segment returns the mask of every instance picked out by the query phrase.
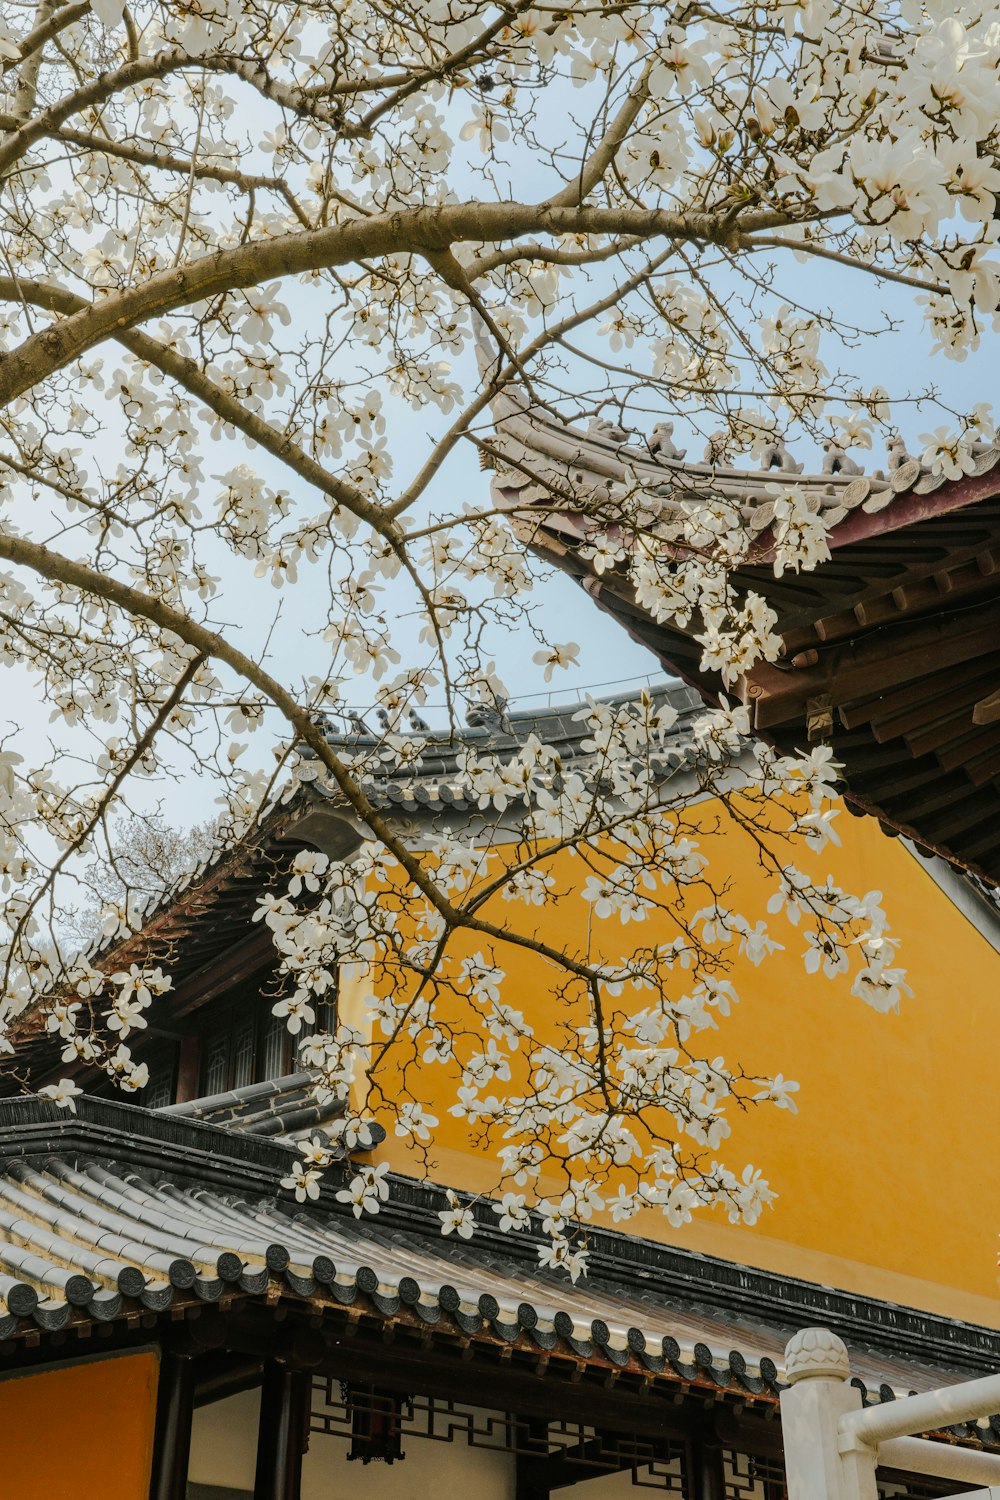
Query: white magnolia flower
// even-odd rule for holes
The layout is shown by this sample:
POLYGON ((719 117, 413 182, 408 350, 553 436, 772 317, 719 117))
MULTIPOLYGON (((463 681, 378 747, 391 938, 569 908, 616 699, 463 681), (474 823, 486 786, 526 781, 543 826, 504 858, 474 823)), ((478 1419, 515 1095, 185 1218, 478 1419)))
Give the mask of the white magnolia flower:
POLYGON ((63 1078, 56 1084, 44 1086, 38 1090, 39 1096, 50 1100, 58 1106, 76 1113, 75 1099, 85 1091, 68 1079, 63 1078))
POLYGON ((544 648, 534 653, 532 659, 535 663, 544 667, 544 682, 550 682, 556 668, 565 669, 579 664, 578 660, 580 648, 576 643, 569 642, 561 645, 556 644, 549 648, 544 648))
POLYGON ((306 1165, 321 1169, 329 1166, 333 1159, 333 1154, 328 1144, 315 1135, 297 1143, 297 1147, 306 1165))
POLYGON ((338 1190, 337 1201, 350 1204, 355 1217, 360 1218, 363 1213, 378 1213, 381 1204, 389 1199, 389 1188, 384 1179, 389 1169, 388 1164, 384 1163, 377 1166, 366 1167, 354 1176, 346 1189, 338 1190))
POLYGON ((472 1238, 475 1230, 475 1222, 471 1209, 463 1207, 455 1194, 450 1191, 446 1194, 450 1207, 444 1211, 439 1211, 437 1215, 441 1223, 441 1233, 445 1236, 455 1233, 461 1238, 467 1240, 472 1238))
POLYGON ((297 1201, 303 1202, 309 1199, 318 1199, 320 1191, 320 1172, 314 1167, 307 1167, 299 1162, 294 1162, 288 1175, 281 1179, 281 1186, 294 1192, 297 1201))
POLYGON ((526 1206, 524 1195, 509 1192, 504 1194, 500 1202, 492 1205, 493 1211, 499 1218, 499 1227, 503 1233, 529 1228, 531 1221, 530 1214, 526 1206))
POLYGON ((779 1073, 773 1079, 765 1083, 763 1088, 753 1096, 756 1101, 772 1101, 780 1108, 785 1109, 792 1113, 797 1113, 797 1106, 791 1095, 799 1090, 800 1084, 786 1079, 779 1073))

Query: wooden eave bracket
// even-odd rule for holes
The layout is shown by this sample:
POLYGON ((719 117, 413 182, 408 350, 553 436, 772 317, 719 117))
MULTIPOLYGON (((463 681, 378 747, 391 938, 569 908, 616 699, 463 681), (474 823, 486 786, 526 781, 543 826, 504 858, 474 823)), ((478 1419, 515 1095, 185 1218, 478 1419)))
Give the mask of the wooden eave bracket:
POLYGON ((1000 721, 1000 687, 974 705, 972 718, 974 724, 978 726, 990 725, 1000 721))

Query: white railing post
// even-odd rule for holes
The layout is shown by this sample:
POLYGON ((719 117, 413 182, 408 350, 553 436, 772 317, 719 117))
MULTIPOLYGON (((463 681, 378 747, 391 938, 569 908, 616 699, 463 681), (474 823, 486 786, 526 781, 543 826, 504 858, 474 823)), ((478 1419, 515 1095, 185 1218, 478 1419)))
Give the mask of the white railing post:
POLYGON ((843 1341, 827 1329, 803 1329, 788 1344, 784 1358, 788 1388, 781 1393, 780 1402, 788 1500, 877 1500, 875 1451, 863 1443, 844 1443, 840 1433, 841 1416, 862 1408, 861 1392, 850 1384, 850 1360, 843 1341))

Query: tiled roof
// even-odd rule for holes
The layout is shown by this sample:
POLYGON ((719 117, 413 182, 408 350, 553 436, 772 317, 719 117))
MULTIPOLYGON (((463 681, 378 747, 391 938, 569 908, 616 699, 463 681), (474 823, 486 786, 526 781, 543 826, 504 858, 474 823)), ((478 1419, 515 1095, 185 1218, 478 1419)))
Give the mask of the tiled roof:
MULTIPOLYGON (((320 1131, 343 1113, 343 1102, 334 1100, 322 1105, 317 1099, 316 1087, 323 1075, 316 1070, 305 1070, 271 1080, 255 1083, 217 1094, 162 1107, 156 1111, 161 1115, 200 1121, 235 1131, 290 1140, 315 1131, 320 1131)), ((380 1126, 372 1126, 380 1141, 385 1133, 380 1126)))
MULTIPOLYGON (((434 1214, 414 1209, 356 1221, 336 1200, 332 1186, 305 1211, 275 1185, 293 1158, 290 1148, 209 1126, 93 1099, 80 1101, 83 1120, 56 1119, 49 1103, 30 1099, 0 1105, 0 1149, 6 1156, 0 1177, 0 1342, 33 1328, 50 1334, 85 1321, 105 1324, 142 1310, 154 1314, 229 1297, 307 1304, 314 1313, 349 1307, 369 1317, 562 1355, 662 1380, 774 1401, 782 1385, 782 1348, 796 1326, 788 1314, 763 1321, 746 1303, 727 1309, 677 1297, 657 1271, 655 1252, 641 1276, 624 1279, 637 1246, 629 1237, 604 1231, 598 1238, 622 1246, 622 1265, 575 1286, 534 1264, 531 1244, 500 1240, 486 1205, 478 1205, 483 1241, 453 1242, 433 1233, 434 1214)), ((961 1378, 956 1370, 859 1348, 854 1339, 853 1366, 861 1385, 881 1399, 961 1378)), ((956 1434, 1000 1446, 1000 1420, 956 1434)), ((986 1336, 983 1363, 995 1358, 1000 1336, 986 1336)), ((919 1316, 888 1308, 900 1321, 919 1316)), ((788 1282, 790 1304, 801 1290, 788 1282)), ((957 1345, 965 1325, 954 1325, 957 1345)))
MULTIPOLYGON (((327 738, 333 747, 356 758, 363 788, 376 805, 414 813, 465 813, 476 804, 465 799, 458 784, 458 757, 465 749, 488 751, 501 760, 514 756, 532 734, 559 756, 561 771, 590 776, 599 768, 600 756, 583 748, 592 732, 583 717, 588 705, 577 702, 531 709, 491 712, 483 710, 477 721, 453 735, 427 728, 410 731, 404 737, 421 755, 412 769, 395 771, 388 762, 380 769, 377 757, 381 739, 363 715, 351 714, 351 728, 345 733, 331 720, 327 738)), ((692 725, 704 708, 699 693, 678 682, 664 682, 647 689, 655 707, 670 706, 678 717, 649 763, 654 775, 667 776, 697 759, 692 740, 692 725)), ((322 790, 313 752, 304 749, 296 774, 302 782, 313 782, 322 790)), ((615 709, 637 702, 641 688, 594 700, 615 709)))
MULTIPOLYGON (((758 465, 729 463, 718 458, 711 438, 701 459, 675 446, 671 424, 661 423, 645 434, 597 417, 590 420, 586 430, 545 410, 532 407, 518 392, 505 388, 492 401, 495 432, 486 451, 495 470, 494 491, 502 506, 512 504, 508 488, 517 492, 516 503, 521 506, 535 503, 574 510, 573 501, 607 498, 609 482, 631 488, 638 483, 654 508, 659 497, 664 518, 718 496, 733 503, 755 535, 771 525, 777 493, 793 485, 807 494, 811 506, 826 513, 827 525, 836 526, 857 508, 870 514, 880 512, 904 494, 928 495, 946 483, 943 475, 931 473, 898 436, 889 441, 885 470, 878 468, 866 476, 862 459, 827 442, 825 454, 809 472, 778 440, 764 446, 758 465)), ((1000 463, 1000 448, 976 445, 974 474, 982 475, 1000 463)), ((487 336, 480 352, 489 364, 493 357, 487 336)))
MULTIPOLYGON (((311 752, 304 753, 297 767, 297 783, 285 789, 244 844, 224 845, 162 895, 151 897, 140 910, 140 926, 130 937, 107 936, 93 947, 88 957, 102 967, 147 961, 150 951, 167 952, 176 994, 190 974, 206 967, 246 938, 259 894, 287 871, 295 854, 317 834, 311 819, 319 813, 326 839, 336 824, 339 852, 324 846, 334 857, 348 857, 361 838, 348 817, 339 818, 342 798, 322 780, 311 752)), ((477 721, 452 734, 433 728, 413 728, 404 736, 420 758, 406 770, 395 774, 378 756, 381 740, 374 713, 327 719, 329 741, 338 751, 357 761, 359 778, 368 798, 392 818, 464 819, 475 806, 462 797, 457 781, 459 755, 468 746, 510 759, 533 733, 557 752, 563 771, 589 775, 598 762, 594 753, 583 750, 589 727, 578 717, 585 705, 570 703, 491 713, 483 709, 477 721)), ((667 704, 678 714, 673 728, 666 733, 652 761, 653 772, 667 778, 695 759, 690 728, 702 705, 697 693, 681 684, 663 682, 648 689, 656 706, 667 704)), ((38 1002, 18 1020, 22 1053, 39 1079, 57 1065, 58 1049, 44 1029, 44 1002, 38 1002), (35 1053, 26 1051, 29 1037, 35 1053)), ((640 688, 595 700, 619 708, 639 698, 640 688)), ((276 1127, 264 1119, 258 1128, 265 1134, 276 1127)), ((302 1128, 321 1122, 303 1117, 302 1128)), ((278 1102, 260 1105, 273 1114, 278 1102)), ((294 1109, 290 1098, 280 1105, 294 1109)))
MULTIPOLYGON (((504 712, 495 716, 496 724, 469 723, 453 734, 432 728, 399 731, 421 753, 419 761, 405 772, 393 773, 377 764, 376 754, 382 738, 373 725, 374 716, 353 712, 340 721, 334 716, 327 716, 328 738, 334 748, 362 759, 361 779, 367 795, 380 807, 432 814, 448 810, 463 812, 470 806, 456 791, 458 757, 464 748, 488 749, 500 757, 513 755, 532 733, 557 752, 564 766, 585 772, 596 758, 581 749, 589 731, 577 716, 586 705, 577 702, 504 712), (370 756, 373 765, 369 773, 363 768, 370 756)), ((670 704, 678 714, 677 724, 667 736, 655 765, 666 774, 692 759, 691 726, 702 706, 698 693, 678 682, 665 682, 649 689, 656 704, 670 704)), ((221 873, 233 851, 222 844, 210 857, 182 876, 166 894, 150 896, 139 910, 144 925, 176 902, 196 898, 202 883, 221 873)), ((299 806, 304 810, 315 791, 325 798, 330 795, 320 783, 312 752, 304 751, 296 775, 300 787, 289 797, 285 788, 279 805, 265 812, 261 835, 266 842, 269 817, 279 823, 286 843, 299 806)), ((642 689, 601 697, 596 702, 617 706, 636 701, 642 689)), ((97 943, 89 955, 93 960, 121 946, 121 940, 108 936, 97 943)))

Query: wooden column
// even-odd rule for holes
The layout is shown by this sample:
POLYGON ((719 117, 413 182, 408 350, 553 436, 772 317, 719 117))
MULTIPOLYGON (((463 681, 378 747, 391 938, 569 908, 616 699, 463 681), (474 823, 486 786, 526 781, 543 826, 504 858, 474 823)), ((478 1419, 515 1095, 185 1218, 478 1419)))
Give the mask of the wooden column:
POLYGON ((686 1500, 726 1500, 726 1489, 721 1445, 710 1437, 705 1438, 698 1436, 689 1442, 687 1458, 688 1486, 686 1500))
POLYGON ((195 1379, 194 1356, 164 1349, 161 1358, 157 1402, 156 1424, 150 1493, 151 1500, 185 1500, 190 1449, 195 1379))
POLYGON ((265 1365, 261 1394, 254 1500, 300 1500, 301 1469, 306 1437, 311 1380, 308 1372, 291 1370, 277 1360, 268 1360, 265 1365))
POLYGON ((200 1039, 197 1034, 193 1033, 180 1037, 175 1103, 185 1103, 198 1097, 200 1076, 200 1039))

